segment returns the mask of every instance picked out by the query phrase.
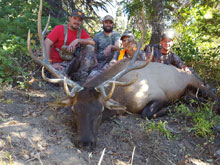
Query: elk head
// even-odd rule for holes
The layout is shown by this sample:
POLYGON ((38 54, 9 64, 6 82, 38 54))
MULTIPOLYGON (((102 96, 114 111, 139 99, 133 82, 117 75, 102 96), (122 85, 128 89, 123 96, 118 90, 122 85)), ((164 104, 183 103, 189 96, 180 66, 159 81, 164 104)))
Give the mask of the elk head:
POLYGON ((145 63, 144 65, 140 66, 136 66, 134 65, 136 57, 140 50, 140 45, 129 65, 124 69, 111 78, 94 87, 83 87, 78 84, 59 72, 55 69, 53 67, 49 61, 47 56, 44 38, 46 32, 49 24, 50 17, 48 17, 48 21, 45 27, 43 33, 41 27, 42 2, 42 1, 40 0, 40 6, 38 16, 38 34, 41 46, 43 59, 40 59, 35 56, 31 49, 30 34, 30 30, 28 33, 27 45, 29 53, 33 60, 37 63, 43 66, 42 69, 42 76, 44 80, 53 83, 64 83, 64 89, 66 93, 69 98, 63 101, 63 105, 67 106, 71 106, 74 113, 77 129, 77 135, 76 146, 81 147, 88 147, 88 149, 93 149, 96 143, 96 138, 97 132, 101 122, 102 117, 102 113, 105 107, 109 109, 121 109, 125 110, 126 108, 115 101, 111 99, 113 93, 116 86, 127 86, 135 82, 137 77, 132 80, 133 81, 127 82, 118 82, 117 80, 125 74, 132 70, 137 69, 143 68, 148 64, 150 60, 145 63), (50 79, 45 76, 44 71, 45 67, 52 75, 56 77, 56 79, 50 79), (106 95, 105 88, 111 85, 112 86, 110 92, 106 95), (69 90, 69 88, 70 87, 73 89, 69 90))

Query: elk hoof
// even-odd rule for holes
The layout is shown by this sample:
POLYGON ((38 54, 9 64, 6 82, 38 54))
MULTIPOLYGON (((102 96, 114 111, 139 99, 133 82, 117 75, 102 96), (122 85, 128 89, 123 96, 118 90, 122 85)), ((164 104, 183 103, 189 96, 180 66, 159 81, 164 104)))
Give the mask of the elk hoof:
POLYGON ((141 114, 141 117, 146 120, 146 119, 150 120, 155 117, 153 116, 155 115, 150 115, 143 111, 141 114))

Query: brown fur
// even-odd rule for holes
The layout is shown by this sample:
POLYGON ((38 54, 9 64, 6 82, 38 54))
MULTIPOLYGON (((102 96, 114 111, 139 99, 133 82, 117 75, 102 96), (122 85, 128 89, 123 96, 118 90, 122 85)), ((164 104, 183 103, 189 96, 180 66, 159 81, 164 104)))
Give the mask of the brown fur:
MULTIPOLYGON (((119 79, 120 81, 125 82, 129 81, 134 78, 137 73, 139 74, 137 81, 133 84, 127 87, 116 87, 112 99, 127 107, 127 111, 134 113, 141 113, 146 107, 150 103, 157 101, 156 107, 160 108, 164 106, 166 102, 170 102, 180 98, 184 93, 189 86, 193 88, 199 88, 205 91, 208 91, 203 85, 203 83, 199 80, 192 74, 184 72, 174 67, 158 63, 149 63, 148 66, 139 70, 132 71, 128 73, 119 79)), ((76 94, 74 98, 73 107, 78 108, 74 111, 77 125, 77 146, 82 147, 87 146, 92 148, 95 145, 98 128, 100 126, 103 107, 105 105, 104 98, 101 94, 93 88, 107 80, 116 74, 126 66, 128 65, 129 60, 122 60, 115 65, 110 68, 102 74, 93 79, 85 84, 84 85, 84 89, 76 94)), ((136 61, 137 65, 140 65, 144 63, 144 61, 136 61)), ((154 113, 152 117, 160 116, 160 113, 154 113)))
MULTIPOLYGON (((204 88, 203 83, 199 80, 192 74, 180 70, 175 67, 170 65, 166 65, 158 63, 149 63, 149 65, 143 69, 132 71, 125 75, 118 80, 125 82, 129 81, 134 78, 138 72, 138 79, 135 83, 130 86, 126 87, 116 87, 115 91, 112 98, 121 104, 127 107, 127 110, 134 113, 140 113, 145 106, 152 100, 159 100, 167 102, 170 102, 180 98, 189 85, 195 88, 204 88)), ((110 68, 102 74, 93 79, 89 82, 83 85, 86 86, 92 86, 94 87, 113 76, 121 70, 128 64, 129 60, 124 60, 119 62, 115 65, 110 68)), ((144 61, 136 61, 137 65, 140 65, 144 63, 144 61)))

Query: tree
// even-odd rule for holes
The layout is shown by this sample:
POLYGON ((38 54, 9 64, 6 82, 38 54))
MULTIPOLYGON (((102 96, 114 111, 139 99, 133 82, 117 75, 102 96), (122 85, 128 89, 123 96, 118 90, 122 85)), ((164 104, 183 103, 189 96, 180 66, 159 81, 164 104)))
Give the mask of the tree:
POLYGON ((164 8, 162 0, 156 0, 152 1, 152 12, 150 14, 150 19, 151 17, 150 21, 149 19, 152 30, 152 33, 150 41, 150 44, 156 44, 160 42, 161 35, 164 30, 164 16, 163 18, 164 12, 164 8))
POLYGON ((46 11, 48 15, 49 13, 52 17, 60 19, 58 18, 66 18, 64 17, 68 16, 68 12, 63 9, 62 5, 62 1, 49 0, 45 0, 48 4, 49 5, 48 8, 44 8, 44 11, 46 11))
POLYGON ((144 8, 145 14, 145 24, 146 22, 145 28, 151 29, 151 35, 150 44, 154 44, 159 43, 161 34, 163 32, 164 26, 164 5, 163 0, 153 0, 155 1, 147 0, 143 1, 139 0, 130 1, 128 0, 123 2, 122 3, 125 9, 125 11, 128 15, 129 20, 131 28, 134 29, 141 29, 141 23, 142 25, 141 19, 142 21, 141 9, 144 8))
POLYGON ((118 1, 117 3, 117 7, 118 5, 116 13, 115 26, 116 31, 120 32, 121 34, 125 31, 126 27, 126 23, 125 16, 124 16, 122 11, 122 7, 118 1))

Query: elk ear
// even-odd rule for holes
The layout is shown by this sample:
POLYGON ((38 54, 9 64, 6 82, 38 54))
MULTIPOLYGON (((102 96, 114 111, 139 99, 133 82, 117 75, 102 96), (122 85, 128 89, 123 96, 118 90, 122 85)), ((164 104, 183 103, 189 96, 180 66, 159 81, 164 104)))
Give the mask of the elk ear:
POLYGON ((60 104, 64 107, 68 106, 72 106, 73 104, 73 100, 75 99, 72 98, 68 98, 64 100, 61 100, 60 104))
POLYGON ((59 101, 49 102, 48 105, 52 107, 63 107, 72 106, 73 104, 73 99, 69 98, 67 98, 67 99, 59 101))
POLYGON ((124 106, 112 99, 107 100, 109 101, 105 101, 104 105, 107 109, 112 110, 124 110, 125 111, 127 109, 126 106, 124 106))

